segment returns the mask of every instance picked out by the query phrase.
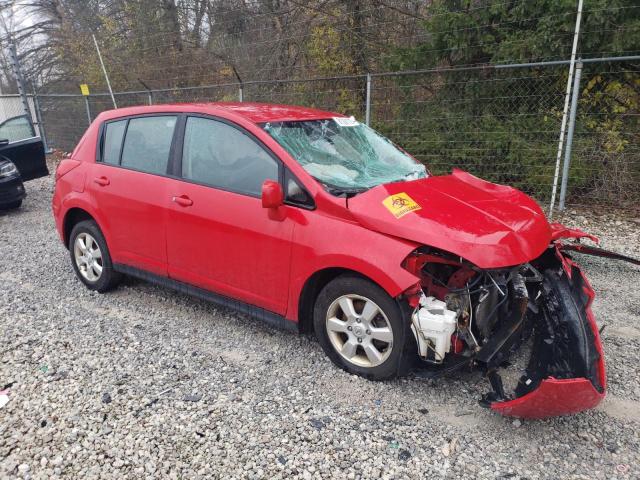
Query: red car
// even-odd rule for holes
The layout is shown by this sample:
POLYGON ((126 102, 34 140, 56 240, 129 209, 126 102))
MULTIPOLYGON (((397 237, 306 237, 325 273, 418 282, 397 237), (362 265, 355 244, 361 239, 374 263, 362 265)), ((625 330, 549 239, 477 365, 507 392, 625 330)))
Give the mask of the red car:
POLYGON ((367 126, 340 114, 300 107, 249 103, 215 103, 133 107, 104 112, 92 123, 69 158, 57 168, 53 210, 59 235, 69 252, 77 277, 89 288, 102 293, 116 286, 122 274, 136 276, 231 307, 271 324, 298 331, 314 332, 330 360, 345 370, 372 379, 387 379, 413 371, 420 375, 439 375, 462 369, 479 369, 489 378, 492 387, 480 403, 504 414, 530 418, 573 413, 596 406, 605 396, 606 380, 602 347, 591 309, 593 289, 566 251, 584 248, 580 243, 561 241, 586 235, 549 222, 535 201, 513 188, 489 183, 457 169, 445 176, 432 176, 421 163, 367 126), (500 372, 521 345, 532 352, 514 388, 505 388, 500 372))

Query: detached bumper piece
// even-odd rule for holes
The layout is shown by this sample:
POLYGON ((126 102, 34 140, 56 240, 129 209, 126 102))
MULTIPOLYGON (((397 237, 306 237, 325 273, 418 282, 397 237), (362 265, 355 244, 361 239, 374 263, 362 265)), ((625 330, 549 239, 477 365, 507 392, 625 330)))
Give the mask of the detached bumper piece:
POLYGON ((593 408, 598 405, 605 395, 597 391, 591 382, 585 378, 563 379, 550 378, 541 381, 538 387, 528 394, 510 401, 495 402, 491 403, 490 408, 505 416, 537 419, 572 414, 593 408))
POLYGON ((541 418, 571 414, 595 407, 605 397, 606 379, 602 347, 591 308, 594 292, 579 268, 569 257, 564 255, 559 248, 552 248, 540 258, 544 278, 536 299, 532 297, 528 305, 522 295, 515 296, 527 309, 526 315, 518 315, 518 309, 512 309, 511 319, 476 356, 477 365, 484 370, 494 390, 484 396, 480 403, 504 415, 525 418, 541 418), (512 395, 505 394, 498 371, 500 363, 504 361, 515 342, 530 332, 533 336, 532 354, 525 372, 512 395))

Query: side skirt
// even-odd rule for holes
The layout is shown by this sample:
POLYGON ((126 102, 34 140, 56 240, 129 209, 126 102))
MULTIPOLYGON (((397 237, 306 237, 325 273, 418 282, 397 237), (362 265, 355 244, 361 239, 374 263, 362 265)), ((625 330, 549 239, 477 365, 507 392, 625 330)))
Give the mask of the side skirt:
POLYGON ((114 270, 121 273, 131 276, 202 299, 210 302, 236 311, 248 315, 253 318, 261 321, 273 327, 292 332, 299 333, 299 328, 298 323, 288 319, 278 314, 250 304, 228 297, 182 282, 166 277, 154 274, 137 268, 122 264, 114 264, 114 270))

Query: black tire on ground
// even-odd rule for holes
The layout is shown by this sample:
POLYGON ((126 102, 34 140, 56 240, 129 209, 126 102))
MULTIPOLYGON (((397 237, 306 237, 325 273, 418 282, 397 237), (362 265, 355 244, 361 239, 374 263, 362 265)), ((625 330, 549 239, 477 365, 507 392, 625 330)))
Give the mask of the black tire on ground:
POLYGON ((80 222, 74 226, 69 237, 69 242, 68 247, 72 264, 77 277, 83 282, 88 289, 102 293, 110 290, 116 287, 120 281, 122 276, 119 272, 114 271, 109 251, 104 237, 98 225, 92 220, 86 220, 80 222), (102 254, 101 262, 102 264, 102 272, 97 280, 91 281, 82 275, 76 261, 74 251, 74 247, 76 239, 81 233, 87 233, 93 237, 98 245, 102 254))
MULTIPOLYGON (((383 380, 405 375, 409 372, 417 358, 417 350, 415 338, 410 328, 410 320, 402 312, 398 302, 389 296, 381 287, 369 280, 353 274, 346 274, 338 277, 325 286, 317 297, 314 309, 314 330, 320 344, 327 355, 336 365, 350 373, 356 374, 372 380, 383 380), (332 304, 345 295, 353 295, 371 300, 384 312, 393 333, 393 339, 390 352, 382 363, 374 366, 364 366, 355 364, 343 357, 336 349, 331 341, 327 327, 327 315, 332 304)), ((356 351, 364 357, 365 353, 361 343, 356 351)), ((356 314, 364 311, 356 309, 356 314)), ((344 336, 345 343, 349 337, 344 336)))
POLYGON ((0 210, 12 210, 20 208, 22 204, 22 200, 17 200, 19 201, 16 201, 0 205, 0 210))

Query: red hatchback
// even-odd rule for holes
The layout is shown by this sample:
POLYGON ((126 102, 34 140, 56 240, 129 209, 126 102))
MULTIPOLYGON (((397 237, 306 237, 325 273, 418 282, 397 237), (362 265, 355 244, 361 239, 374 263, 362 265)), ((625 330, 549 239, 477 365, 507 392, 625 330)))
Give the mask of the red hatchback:
POLYGON ((585 235, 548 223, 538 204, 524 194, 509 187, 491 184, 459 170, 445 176, 432 176, 419 162, 378 133, 348 116, 301 107, 245 103, 209 103, 125 108, 102 113, 89 128, 72 154, 57 169, 53 209, 60 237, 68 248, 77 277, 89 288, 103 293, 116 285, 122 274, 136 276, 229 306, 274 325, 301 331, 313 331, 332 362, 348 371, 373 379, 387 379, 415 370, 420 375, 438 375, 460 369, 478 368, 488 376, 492 387, 480 403, 505 414, 534 417, 571 413, 596 406, 605 394, 606 382, 602 349, 591 309, 592 288, 566 252, 575 245, 560 240, 585 235), (528 346, 532 356, 516 385, 506 388, 498 372, 521 345, 528 346))

